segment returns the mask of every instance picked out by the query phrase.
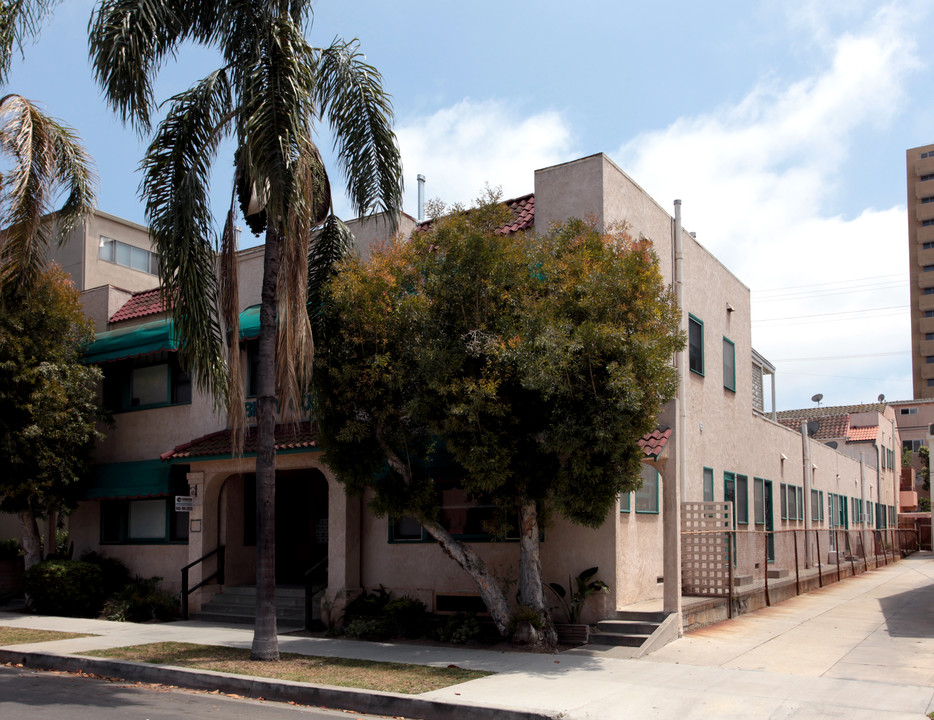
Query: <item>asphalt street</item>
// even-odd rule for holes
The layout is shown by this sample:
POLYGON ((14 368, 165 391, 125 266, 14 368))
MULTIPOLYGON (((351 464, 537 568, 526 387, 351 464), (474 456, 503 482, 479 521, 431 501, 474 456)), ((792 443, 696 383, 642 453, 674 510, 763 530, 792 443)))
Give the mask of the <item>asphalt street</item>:
POLYGON ((0 718, 30 720, 176 720, 183 718, 194 720, 210 719, 239 720, 376 720, 376 716, 266 702, 217 694, 189 691, 161 686, 114 681, 69 673, 37 671, 20 668, 0 667, 0 718))

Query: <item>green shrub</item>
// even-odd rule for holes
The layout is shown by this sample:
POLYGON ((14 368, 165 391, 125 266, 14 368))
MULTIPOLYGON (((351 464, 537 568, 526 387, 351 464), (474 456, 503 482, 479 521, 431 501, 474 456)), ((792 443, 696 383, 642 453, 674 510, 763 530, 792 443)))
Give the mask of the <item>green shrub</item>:
POLYGON ((107 601, 102 612, 108 620, 136 622, 157 621, 166 621, 174 619, 178 616, 178 602, 169 594, 158 587, 161 578, 155 577, 146 579, 137 577, 107 601))
POLYGON ((375 618, 359 618, 352 621, 344 627, 344 633, 349 637, 367 640, 381 641, 390 638, 392 633, 389 625, 385 619, 375 618))
POLYGON ((29 568, 24 575, 24 589, 29 598, 30 608, 39 614, 58 615, 73 617, 93 617, 99 614, 105 597, 101 569, 94 564, 70 560, 48 560, 29 568))
POLYGON ((384 612, 386 620, 393 635, 409 638, 417 638, 424 635, 426 627, 427 606, 422 601, 406 596, 392 600, 385 605, 384 612))
POLYGON ((22 556, 22 552, 18 540, 14 538, 0 541, 0 560, 14 560, 22 556))
POLYGON ((102 574, 102 589, 104 599, 108 598, 119 592, 130 582, 131 576, 127 567, 118 559, 105 556, 94 551, 87 551, 81 555, 81 561, 93 564, 99 568, 102 574))
POLYGON ((468 642, 477 640, 480 636, 482 631, 480 623, 474 616, 459 613, 443 620, 436 625, 433 632, 434 638, 442 642, 457 644, 464 644, 468 642))
POLYGON ((380 584, 379 590, 369 593, 365 591, 346 606, 344 613, 345 622, 349 623, 356 619, 363 618, 379 618, 384 616, 386 606, 391 599, 391 593, 380 584))

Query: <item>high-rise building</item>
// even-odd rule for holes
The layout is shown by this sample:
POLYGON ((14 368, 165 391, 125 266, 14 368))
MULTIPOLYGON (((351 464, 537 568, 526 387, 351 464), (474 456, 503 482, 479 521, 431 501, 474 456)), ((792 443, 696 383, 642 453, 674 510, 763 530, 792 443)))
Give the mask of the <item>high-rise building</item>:
POLYGON ((906 150, 908 231, 909 247, 909 272, 913 392, 915 399, 934 398, 934 144, 906 150))

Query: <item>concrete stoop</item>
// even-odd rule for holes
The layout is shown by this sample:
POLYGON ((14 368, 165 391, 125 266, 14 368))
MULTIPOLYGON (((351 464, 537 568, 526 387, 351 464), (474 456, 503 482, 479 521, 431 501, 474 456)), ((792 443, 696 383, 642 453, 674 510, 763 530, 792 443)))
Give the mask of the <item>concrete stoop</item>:
MULTIPOLYGON (((195 618, 203 621, 245 624, 255 623, 256 591, 255 586, 230 586, 213 596, 211 600, 203 605, 201 611, 195 618)), ((305 590, 299 587, 277 587, 275 593, 276 616, 279 623, 290 626, 305 627, 305 590)))
POLYGON ((678 637, 678 619, 676 615, 663 612, 641 611, 617 611, 615 619, 609 619, 598 622, 595 631, 590 634, 589 641, 590 645, 609 647, 623 647, 632 648, 629 657, 640 657, 665 645, 678 637))

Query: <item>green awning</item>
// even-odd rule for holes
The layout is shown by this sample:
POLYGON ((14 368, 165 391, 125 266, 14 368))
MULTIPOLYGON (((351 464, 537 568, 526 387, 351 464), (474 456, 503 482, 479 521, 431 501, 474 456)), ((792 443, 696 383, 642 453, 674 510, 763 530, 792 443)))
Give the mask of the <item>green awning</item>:
POLYGON ((254 339, 259 337, 260 331, 260 305, 254 305, 241 312, 239 316, 239 338, 241 341, 254 339))
POLYGON ((100 363, 129 358, 162 351, 174 351, 178 349, 178 340, 174 331, 174 325, 170 319, 162 319, 132 327, 98 333, 94 342, 89 345, 85 352, 85 363, 100 363))
POLYGON ((150 460, 92 465, 92 479, 83 492, 83 499, 105 499, 138 498, 172 495, 172 484, 170 476, 172 465, 156 459, 150 460))

